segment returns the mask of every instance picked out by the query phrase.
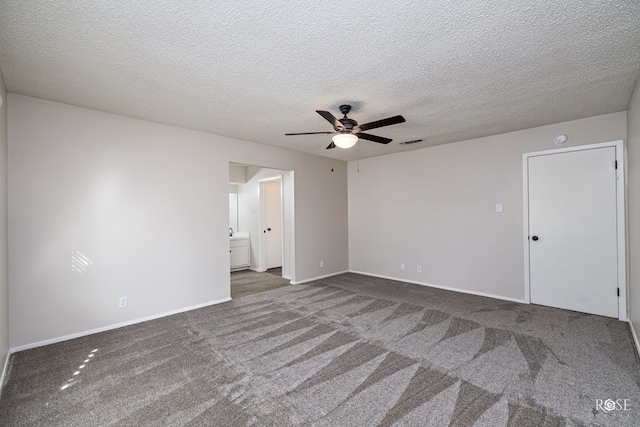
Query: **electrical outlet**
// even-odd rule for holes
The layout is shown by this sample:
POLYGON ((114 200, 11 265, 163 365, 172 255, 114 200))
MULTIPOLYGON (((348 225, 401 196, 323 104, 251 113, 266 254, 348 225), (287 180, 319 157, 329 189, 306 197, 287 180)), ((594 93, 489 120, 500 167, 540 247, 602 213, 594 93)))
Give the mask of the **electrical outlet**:
POLYGON ((420 273, 422 272, 422 267, 421 265, 417 265, 417 272, 420 273))
POLYGON ((324 268, 324 260, 320 260, 320 268, 324 268))
POLYGON ((405 270, 405 263, 401 263, 400 265, 400 269, 403 270, 405 270))
POLYGON ((119 309, 126 308, 127 308, 128 304, 128 301, 127 296, 124 296, 119 298, 119 302, 118 307, 119 309))

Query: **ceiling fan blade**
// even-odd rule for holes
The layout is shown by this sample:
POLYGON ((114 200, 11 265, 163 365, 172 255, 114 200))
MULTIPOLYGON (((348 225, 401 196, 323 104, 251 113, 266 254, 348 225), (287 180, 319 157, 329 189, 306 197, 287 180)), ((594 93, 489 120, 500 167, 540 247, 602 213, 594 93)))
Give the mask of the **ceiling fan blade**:
POLYGON ((329 144, 330 145, 325 148, 328 149, 332 149, 336 147, 337 146, 333 143, 335 142, 332 142, 329 144))
POLYGON ((387 144, 391 142, 393 140, 388 138, 387 138, 369 134, 363 133, 359 133, 357 134, 358 138, 364 139, 383 144, 387 144))
POLYGON ((381 127, 402 123, 406 121, 402 115, 395 116, 367 123, 357 126, 354 130, 356 133, 359 132, 381 127))
POLYGON ((337 132, 307 132, 303 133, 286 133, 285 136, 300 135, 305 135, 324 134, 334 134, 337 132))
POLYGON ((319 114, 329 122, 333 125, 334 129, 339 130, 344 130, 345 128, 343 124, 335 117, 329 112, 327 111, 317 110, 315 111, 319 114))

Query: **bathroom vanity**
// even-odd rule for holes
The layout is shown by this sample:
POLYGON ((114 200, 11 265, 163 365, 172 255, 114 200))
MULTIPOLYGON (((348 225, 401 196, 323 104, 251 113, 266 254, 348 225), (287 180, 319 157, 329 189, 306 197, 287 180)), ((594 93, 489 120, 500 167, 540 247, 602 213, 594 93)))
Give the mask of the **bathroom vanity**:
POLYGON ((250 244, 249 233, 238 232, 229 237, 230 241, 230 267, 231 271, 241 270, 249 268, 250 262, 250 244))

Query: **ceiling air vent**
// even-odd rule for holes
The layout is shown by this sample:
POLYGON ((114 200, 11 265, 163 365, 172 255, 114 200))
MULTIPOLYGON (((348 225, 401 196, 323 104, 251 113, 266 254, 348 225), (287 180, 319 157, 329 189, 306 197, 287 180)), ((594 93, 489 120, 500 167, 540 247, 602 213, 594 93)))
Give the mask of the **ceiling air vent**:
POLYGON ((401 141, 400 145, 409 145, 424 141, 421 139, 415 139, 417 140, 413 140, 402 142, 401 141))

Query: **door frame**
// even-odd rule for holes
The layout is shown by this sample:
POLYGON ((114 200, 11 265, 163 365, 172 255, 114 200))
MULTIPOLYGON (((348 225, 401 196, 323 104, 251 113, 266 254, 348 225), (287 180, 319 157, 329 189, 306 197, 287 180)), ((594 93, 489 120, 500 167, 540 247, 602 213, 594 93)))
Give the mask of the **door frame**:
POLYGON ((281 208, 280 223, 281 257, 283 276, 286 270, 285 261, 285 250, 284 229, 285 223, 284 218, 285 214, 284 197, 284 174, 279 175, 259 180, 260 204, 259 229, 263 233, 259 233, 259 253, 258 251, 260 271, 265 271, 267 270, 265 233, 264 232, 266 225, 265 221, 266 213, 267 197, 265 197, 264 184, 270 182, 279 182, 280 190, 280 202, 281 208))
MULTIPOLYGON (((282 216, 283 226, 282 230, 283 236, 283 278, 295 283, 296 271, 296 249, 295 230, 296 226, 295 215, 295 171, 278 168, 277 166, 264 166, 250 162, 229 161, 229 165, 249 167, 259 170, 268 169, 272 172, 267 174, 265 180, 269 177, 280 178, 282 183, 282 201, 283 205, 282 216)), ((265 263, 260 264, 261 229, 262 231, 260 196, 259 191, 260 179, 256 178, 258 182, 258 191, 252 188, 250 196, 251 200, 251 215, 258 213, 256 221, 250 219, 250 225, 238 224, 244 232, 250 231, 251 253, 251 264, 249 269, 260 272, 265 263), (255 204, 254 194, 257 199, 257 204, 255 204), (254 247, 256 252, 254 257, 254 247)), ((254 175, 239 178, 237 185, 246 185, 253 179, 254 175)))
POLYGON ((617 268, 618 286, 620 293, 618 300, 618 319, 622 321, 628 321, 628 312, 627 299, 628 289, 626 269, 626 240, 625 179, 624 145, 622 140, 614 141, 527 153, 523 153, 523 234, 524 256, 524 282, 525 302, 529 304, 531 300, 530 289, 530 271, 529 234, 529 224, 528 159, 532 157, 611 147, 615 147, 615 156, 617 164, 616 175, 616 205, 617 227, 617 268))

